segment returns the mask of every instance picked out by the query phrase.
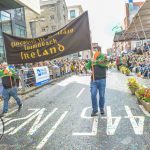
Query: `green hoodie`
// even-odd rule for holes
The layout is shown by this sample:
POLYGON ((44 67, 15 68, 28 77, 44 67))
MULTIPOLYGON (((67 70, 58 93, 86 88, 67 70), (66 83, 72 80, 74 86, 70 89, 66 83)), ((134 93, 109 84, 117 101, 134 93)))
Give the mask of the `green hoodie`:
MULTIPOLYGON (((108 63, 107 59, 104 54, 100 54, 102 55, 99 55, 94 63, 94 65, 96 65, 103 68, 107 68, 107 65, 108 63), (102 61, 101 65, 100 63, 99 65, 99 61, 102 61)), ((92 61, 90 59, 86 65, 85 64, 86 69, 90 70, 92 65, 92 61)))
POLYGON ((18 79, 19 78, 16 72, 14 71, 16 70, 11 69, 9 69, 11 73, 12 71, 12 75, 10 75, 4 74, 4 70, 2 69, 0 69, 0 76, 1 78, 7 76, 11 76, 15 78, 16 79, 18 79))

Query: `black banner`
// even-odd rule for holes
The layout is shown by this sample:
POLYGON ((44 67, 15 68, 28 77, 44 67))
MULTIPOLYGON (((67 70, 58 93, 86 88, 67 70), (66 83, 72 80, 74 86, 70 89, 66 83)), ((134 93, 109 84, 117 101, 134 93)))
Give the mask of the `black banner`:
POLYGON ((84 50, 87 50, 91 48, 90 33, 89 27, 88 12, 85 12, 80 16, 72 21, 64 27, 57 31, 53 33, 40 37, 32 39, 17 37, 4 33, 3 32, 6 51, 6 55, 8 64, 14 64, 31 63, 48 60, 51 60, 60 57, 64 56, 84 50))

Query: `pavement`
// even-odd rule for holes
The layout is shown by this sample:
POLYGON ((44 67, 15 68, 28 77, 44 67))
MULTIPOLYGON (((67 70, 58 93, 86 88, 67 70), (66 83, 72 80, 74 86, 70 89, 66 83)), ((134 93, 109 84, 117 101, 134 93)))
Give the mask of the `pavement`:
POLYGON ((53 85, 48 85, 30 97, 23 101, 23 108, 19 113, 17 110, 17 106, 12 107, 9 112, 5 117, 5 134, 3 138, 0 142, 0 150, 40 150, 38 149, 47 150, 150 150, 150 114, 145 111, 138 103, 135 97, 129 92, 127 85, 127 77, 124 75, 115 71, 107 72, 106 104, 105 107, 105 115, 99 115, 91 119, 90 115, 92 110, 91 107, 90 91, 89 87, 90 81, 90 76, 76 76, 74 75, 56 83, 53 85))

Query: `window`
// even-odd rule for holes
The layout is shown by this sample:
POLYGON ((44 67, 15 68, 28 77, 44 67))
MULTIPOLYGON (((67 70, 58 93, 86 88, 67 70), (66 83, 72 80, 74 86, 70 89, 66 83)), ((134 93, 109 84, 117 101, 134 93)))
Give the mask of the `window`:
POLYGON ((16 36, 23 37, 27 36, 26 35, 26 31, 24 26, 21 26, 16 24, 15 26, 16 30, 16 36))
POLYGON ((51 15, 50 18, 52 20, 54 20, 55 16, 54 18, 54 15, 51 15))
POLYGON ((66 20, 66 16, 64 14, 63 18, 64 16, 64 20, 66 20))
POLYGON ((36 37, 36 22, 29 22, 30 26, 31 34, 33 38, 36 37))
POLYGON ((1 19, 2 21, 9 20, 10 20, 10 14, 4 11, 1 11, 1 19))
POLYGON ((3 46, 4 42, 3 44, 3 40, 4 39, 0 38, 0 48, 2 46, 3 48, 3 46))
POLYGON ((63 9, 65 12, 66 8, 65 5, 63 5, 63 9))
POLYGON ((2 22, 2 28, 3 32, 5 32, 9 34, 12 34, 11 26, 11 22, 9 21, 5 21, 7 22, 2 22))
POLYGON ((51 11, 55 11, 55 6, 53 6, 49 8, 50 10, 51 11))
POLYGON ((52 31, 55 31, 56 30, 56 26, 52 26, 52 31))
POLYGON ((71 10, 70 13, 70 18, 75 18, 76 17, 75 14, 75 10, 71 10))
POLYGON ((46 32, 46 28, 42 28, 42 32, 46 32))
POLYGON ((24 21, 24 12, 23 8, 18 8, 16 9, 15 10, 15 18, 18 20, 24 21))
POLYGON ((2 29, 2 31, 8 33, 8 34, 12 34, 11 24, 11 20, 10 22, 11 18, 10 14, 4 11, 1 11, 1 15, 0 13, 1 19, 1 24, 0 22, 2 29))
POLYGON ((46 26, 42 28, 42 32, 47 32, 48 30, 48 26, 46 26))
POLYGON ((12 30, 11 17, 10 13, 9 13, 5 11, 0 11, 0 62, 3 62, 5 59, 5 55, 4 44, 3 39, 2 32, 5 32, 9 34, 12 34, 12 30))

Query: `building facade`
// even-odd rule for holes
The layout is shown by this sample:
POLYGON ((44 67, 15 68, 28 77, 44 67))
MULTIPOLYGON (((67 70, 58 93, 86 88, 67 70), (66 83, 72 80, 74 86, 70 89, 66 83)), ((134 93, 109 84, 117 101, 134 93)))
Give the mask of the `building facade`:
POLYGON ((4 43, 3 36, 3 32, 17 36, 24 37, 26 37, 26 28, 24 12, 24 8, 22 7, 23 8, 18 8, 11 10, 4 11, 0 11, 0 62, 6 61, 6 57, 4 43))
POLYGON ((84 12, 82 6, 80 5, 75 5, 73 6, 69 6, 68 9, 68 17, 69 21, 70 21, 76 18, 82 14, 84 12))
MULTIPOLYGON (((75 5, 73 6, 69 6, 68 9, 68 18, 69 22, 78 17, 84 12, 82 6, 80 5, 75 5)), ((69 56, 73 59, 89 59, 91 55, 90 54, 90 50, 85 50, 87 51, 78 52, 80 53, 75 53, 69 56)))
POLYGON ((46 0, 41 0, 40 3, 40 7, 41 11, 40 15, 38 15, 28 9, 27 8, 25 12, 26 14, 26 19, 27 33, 28 37, 37 37, 50 33, 54 32, 59 29, 66 25, 68 21, 68 15, 67 17, 68 12, 65 0, 50 0, 44 1, 46 0))
POLYGON ((35 13, 39 13, 38 9, 38 5, 39 5, 37 2, 40 0, 34 0, 34 2, 29 0, 12 0, 8 2, 7 0, 0 0, 0 62, 8 61, 6 59, 5 47, 4 44, 3 36, 3 32, 14 35, 14 36, 25 37, 27 36, 26 28, 25 13, 25 8, 23 8, 27 6, 31 11, 32 9, 35 13), (35 4, 34 11, 33 8, 33 4, 35 4), (35 3, 36 2, 36 5, 35 3))

